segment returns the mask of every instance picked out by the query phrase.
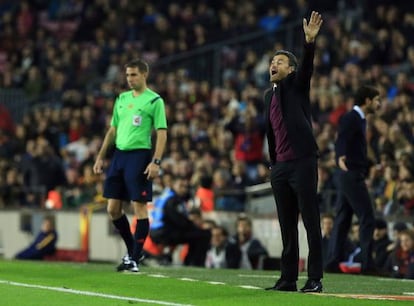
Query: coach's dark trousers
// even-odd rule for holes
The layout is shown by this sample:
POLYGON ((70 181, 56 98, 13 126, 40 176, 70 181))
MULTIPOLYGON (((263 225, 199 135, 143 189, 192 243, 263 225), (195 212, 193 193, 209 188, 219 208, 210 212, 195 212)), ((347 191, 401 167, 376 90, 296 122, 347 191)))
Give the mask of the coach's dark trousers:
POLYGON ((272 166, 271 177, 271 183, 275 200, 281 231, 283 247, 281 262, 281 279, 289 281, 296 281, 298 276, 299 247, 298 240, 298 220, 300 212, 306 230, 309 249, 308 262, 308 278, 318 280, 323 277, 323 267, 322 244, 320 221, 320 212, 317 197, 317 157, 307 157, 305 158, 284 162, 277 162, 272 166))
POLYGON ((359 234, 361 251, 360 255, 362 272, 368 271, 373 269, 372 249, 374 226, 375 228, 375 220, 373 207, 370 198, 365 182, 365 178, 361 171, 355 170, 344 171, 340 170, 338 176, 338 197, 335 221, 330 240, 328 259, 329 266, 337 265, 343 259, 344 249, 352 221, 353 213, 357 216, 360 225, 359 234))

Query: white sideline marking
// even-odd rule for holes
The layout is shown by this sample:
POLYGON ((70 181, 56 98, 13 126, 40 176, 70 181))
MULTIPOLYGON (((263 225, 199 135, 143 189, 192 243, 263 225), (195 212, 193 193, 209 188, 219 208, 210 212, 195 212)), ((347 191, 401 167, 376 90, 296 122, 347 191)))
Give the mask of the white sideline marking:
POLYGON ((196 282, 200 280, 189 278, 179 278, 179 280, 192 282, 196 282))
POLYGON ((213 281, 206 281, 206 283, 214 285, 225 285, 227 284, 223 282, 213 281))
POLYGON ((255 275, 251 274, 253 275, 245 274, 238 274, 238 277, 245 278, 274 278, 279 276, 277 275, 255 275))
POLYGON ((178 306, 193 306, 190 304, 183 304, 163 301, 146 299, 142 299, 138 298, 121 296, 106 294, 93 292, 77 290, 66 288, 55 287, 29 284, 14 282, 0 279, 0 284, 4 284, 21 287, 40 289, 42 289, 61 292, 74 294, 81 295, 99 297, 118 300, 135 301, 133 302, 149 303, 161 305, 178 306))
POLYGON ((160 278, 168 278, 168 276, 160 274, 148 274, 149 277, 160 278))
POLYGON ((414 292, 403 292, 403 295, 409 295, 412 296, 410 295, 414 296, 414 292))
POLYGON ((259 287, 254 286, 246 285, 240 285, 242 286, 237 286, 244 289, 264 289, 259 287))
POLYGON ((383 277, 385 278, 377 278, 378 281, 382 281, 395 282, 413 282, 413 280, 411 279, 402 279, 387 277, 383 277))
MULTIPOLYGON (((251 274, 253 275, 245 274, 238 274, 238 277, 253 278, 276 278, 281 277, 278 275, 257 275, 251 274)), ((298 276, 298 279, 307 279, 307 276, 298 276)))

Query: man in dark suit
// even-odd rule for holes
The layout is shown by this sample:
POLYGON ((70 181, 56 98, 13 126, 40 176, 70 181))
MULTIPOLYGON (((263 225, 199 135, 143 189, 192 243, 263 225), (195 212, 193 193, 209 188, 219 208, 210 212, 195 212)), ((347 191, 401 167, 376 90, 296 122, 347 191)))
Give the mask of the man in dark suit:
POLYGON ((328 262, 325 269, 328 272, 340 272, 338 265, 343 260, 342 256, 345 243, 352 221, 353 213, 357 216, 359 222, 360 228, 359 232, 361 253, 360 252, 361 268, 361 274, 371 274, 374 269, 374 265, 372 257, 373 234, 375 226, 374 210, 370 198, 365 182, 365 177, 368 171, 367 147, 366 134, 366 115, 373 113, 379 108, 380 104, 379 92, 375 87, 367 86, 362 86, 357 91, 355 95, 355 101, 353 109, 344 115, 340 120, 335 150, 336 150, 336 160, 339 167, 338 180, 338 190, 337 211, 329 246, 328 262))
POLYGON ((271 174, 271 183, 276 204, 281 231, 283 247, 281 262, 281 276, 274 286, 266 290, 297 291, 298 265, 299 256, 298 235, 298 220, 301 213, 307 235, 309 249, 308 264, 308 279, 301 292, 322 292, 323 265, 322 246, 320 223, 320 214, 317 196, 317 163, 318 149, 313 134, 311 123, 309 90, 312 73, 315 44, 315 39, 323 22, 320 13, 312 12, 309 22, 303 18, 303 26, 305 37, 304 52, 301 65, 297 65, 296 57, 290 51, 280 50, 275 53, 269 68, 270 80, 273 84, 272 88, 266 91, 264 97, 267 122, 267 138, 269 146, 269 155, 272 163, 271 174))

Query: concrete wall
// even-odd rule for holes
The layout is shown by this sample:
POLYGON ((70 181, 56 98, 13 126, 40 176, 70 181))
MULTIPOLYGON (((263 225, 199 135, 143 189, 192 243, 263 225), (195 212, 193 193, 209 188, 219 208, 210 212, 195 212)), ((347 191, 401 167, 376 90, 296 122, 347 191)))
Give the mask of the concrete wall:
MULTIPOLYGON (((41 223, 45 212, 34 211, 0 211, 0 245, 2 248, 4 258, 13 258, 16 253, 30 244, 40 229, 41 223), (25 227, 23 218, 24 220, 31 219, 32 229, 32 233, 28 232, 22 229, 25 227)), ((48 214, 54 215, 58 234, 58 247, 72 249, 78 249, 80 245, 79 216, 79 212, 46 212, 48 214)))
MULTIPOLYGON (((0 245, 4 258, 13 258, 16 253, 25 247, 33 240, 33 236, 37 234, 40 228, 41 220, 45 213, 52 214, 55 216, 56 226, 59 236, 58 247, 68 249, 78 249, 81 243, 80 232, 80 216, 79 212, 65 211, 0 211, 0 245), (26 232, 22 229, 26 219, 31 221, 33 234, 26 232)), ((119 236, 113 232, 113 227, 105 212, 96 212, 92 214, 90 225, 89 248, 89 256, 90 260, 104 261, 112 261, 117 262, 125 254, 126 250, 119 236)), ((280 231, 278 222, 275 218, 269 217, 253 217, 253 229, 255 236, 259 238, 267 248, 269 252, 272 256, 279 257, 282 249, 280 231)), ((237 217, 236 213, 215 212, 204 215, 204 217, 212 219, 228 228, 231 234, 235 232, 235 221, 237 217)), ((300 257, 305 258, 308 251, 306 241, 306 236, 302 223, 299 224, 300 240, 300 257)))

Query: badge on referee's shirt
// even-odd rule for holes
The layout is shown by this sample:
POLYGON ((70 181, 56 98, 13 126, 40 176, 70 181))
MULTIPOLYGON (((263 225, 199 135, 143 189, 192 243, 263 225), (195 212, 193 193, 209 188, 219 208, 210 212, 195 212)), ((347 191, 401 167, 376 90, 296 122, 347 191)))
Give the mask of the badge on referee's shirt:
POLYGON ((133 124, 135 126, 140 126, 142 122, 142 116, 137 115, 133 115, 132 125, 133 124))

